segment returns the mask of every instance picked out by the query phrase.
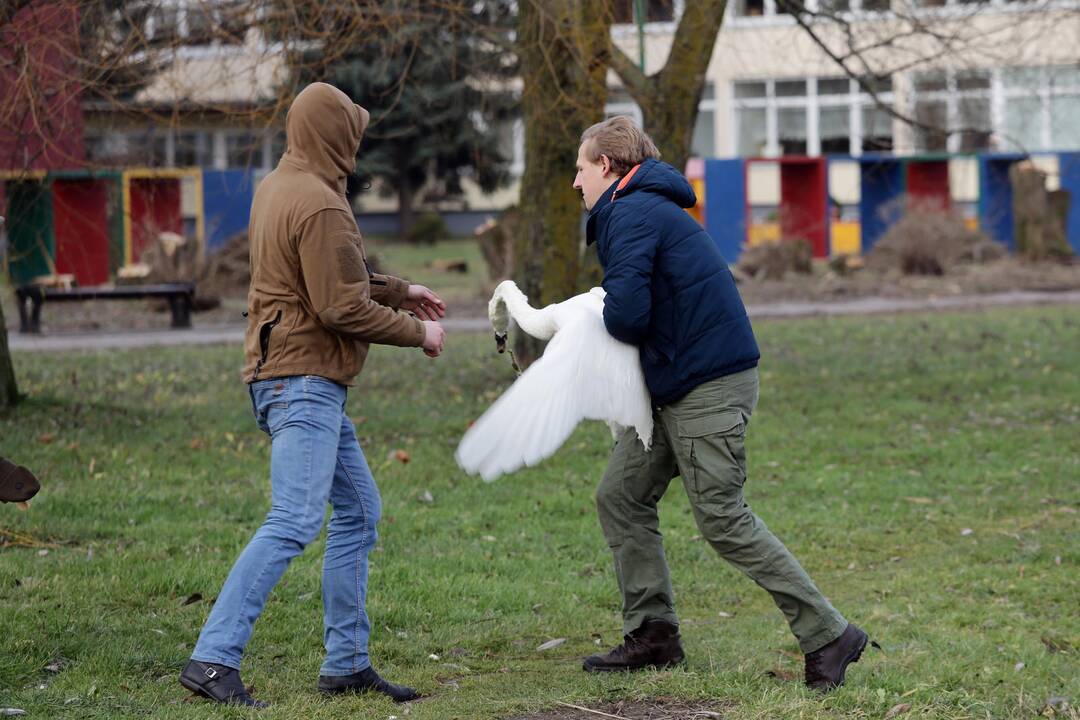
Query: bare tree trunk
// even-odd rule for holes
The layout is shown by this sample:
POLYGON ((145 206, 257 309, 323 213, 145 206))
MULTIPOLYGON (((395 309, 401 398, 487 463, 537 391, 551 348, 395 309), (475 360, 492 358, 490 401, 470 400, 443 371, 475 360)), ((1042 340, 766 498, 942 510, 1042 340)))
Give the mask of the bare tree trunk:
POLYGON ((11 357, 8 345, 6 326, 2 307, 0 307, 0 408, 10 407, 16 404, 19 398, 11 357))
MULTIPOLYGON (((602 118, 606 96, 605 76, 610 52, 610 14, 605 4, 583 0, 524 0, 519 7, 518 41, 523 87, 521 108, 525 123, 525 167, 521 187, 521 224, 517 244, 516 281, 535 307, 562 300, 577 292, 581 265, 581 227, 582 207, 580 193, 573 188, 576 158, 581 131, 602 118)), ((519 334, 515 344, 519 362, 529 363, 540 353, 540 344, 519 334)))
POLYGON ((611 66, 641 108, 645 127, 661 152, 662 159, 682 172, 689 156, 693 133, 708 67, 722 22, 728 0, 702 0, 698 2, 687 2, 675 34, 667 62, 658 73, 648 76, 618 47, 612 47, 611 66))

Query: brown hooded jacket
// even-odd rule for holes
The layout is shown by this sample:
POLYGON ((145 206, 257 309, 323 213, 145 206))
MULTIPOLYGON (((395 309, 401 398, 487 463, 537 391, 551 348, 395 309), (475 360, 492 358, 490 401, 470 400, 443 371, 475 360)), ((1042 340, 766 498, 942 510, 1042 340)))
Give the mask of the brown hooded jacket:
POLYGON ((356 153, 369 119, 367 111, 352 102, 343 92, 323 82, 307 86, 295 99, 286 117, 287 149, 276 168, 259 184, 252 205, 249 231, 251 272, 243 377, 246 382, 293 375, 314 375, 349 385, 362 368, 370 343, 420 347, 426 335, 421 320, 395 309, 407 297, 408 281, 369 272, 362 239, 345 194, 345 178, 353 172, 356 153))

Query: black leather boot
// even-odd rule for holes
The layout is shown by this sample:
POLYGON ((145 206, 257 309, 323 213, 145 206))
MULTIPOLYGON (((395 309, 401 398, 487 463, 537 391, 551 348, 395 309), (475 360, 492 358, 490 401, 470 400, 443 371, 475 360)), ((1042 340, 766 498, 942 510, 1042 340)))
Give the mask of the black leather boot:
POLYGON ((190 660, 180 676, 180 683, 190 691, 222 704, 247 706, 260 709, 269 707, 268 703, 256 700, 249 695, 240 677, 239 671, 223 665, 190 660))
POLYGON ((657 619, 652 619, 644 622, 641 627, 624 637, 624 642, 607 653, 588 656, 583 663, 583 669, 589 672, 602 672, 629 671, 647 668, 667 668, 683 663, 685 659, 677 626, 666 621, 657 619))
POLYGON ((816 651, 805 655, 805 682, 808 687, 819 691, 826 692, 844 684, 847 665, 858 661, 868 642, 868 635, 854 624, 850 623, 840 637, 816 651))
POLYGON ((346 676, 320 676, 318 683, 319 690, 328 694, 337 694, 347 692, 376 692, 386 695, 396 702, 401 703, 418 699, 422 697, 412 688, 391 683, 381 678, 373 668, 369 667, 361 672, 346 676))

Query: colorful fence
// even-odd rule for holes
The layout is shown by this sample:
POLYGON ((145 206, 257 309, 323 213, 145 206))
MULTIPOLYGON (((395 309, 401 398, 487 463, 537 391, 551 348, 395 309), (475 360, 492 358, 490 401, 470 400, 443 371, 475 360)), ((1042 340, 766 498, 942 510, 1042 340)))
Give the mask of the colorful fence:
MULTIPOLYGON (((759 243, 799 237, 810 241, 815 257, 867 252, 915 201, 929 201, 940 208, 964 207, 966 222, 1013 249, 1012 191, 1008 173, 1010 166, 1027 156, 1002 154, 897 156, 872 154, 856 158, 842 156, 715 159, 704 160, 704 224, 728 262, 735 262, 743 248, 759 243), (857 164, 858 202, 842 207, 830 185, 830 167, 834 163, 857 164), (951 177, 950 166, 956 161, 970 161, 978 171, 977 197, 967 198, 975 202, 956 202, 956 186, 964 179, 951 177), (762 170, 767 170, 771 191, 760 192, 762 170)), ((1042 153, 1057 167, 1056 182, 1073 196, 1067 226, 1067 237, 1074 250, 1080 255, 1080 153, 1042 153)))
POLYGON ((0 173, 8 238, 7 269, 13 285, 23 285, 45 275, 72 275, 79 286, 92 286, 106 283, 121 266, 138 261, 143 249, 160 232, 171 231, 193 239, 204 247, 202 171, 198 169, 165 169, 135 168, 123 170, 60 170, 19 173, 0 173), (183 208, 183 182, 190 182, 191 209, 183 208))

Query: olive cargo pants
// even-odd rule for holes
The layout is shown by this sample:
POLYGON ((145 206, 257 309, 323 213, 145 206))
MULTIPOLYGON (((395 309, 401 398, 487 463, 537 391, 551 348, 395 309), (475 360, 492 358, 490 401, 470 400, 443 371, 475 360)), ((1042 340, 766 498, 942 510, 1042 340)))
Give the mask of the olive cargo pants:
POLYGON ((629 634, 651 617, 678 624, 659 525, 657 506, 675 475, 681 475, 699 530, 717 553, 770 593, 787 620, 804 653, 815 651, 840 636, 848 623, 828 602, 795 558, 745 503, 743 492, 747 471, 744 443, 746 427, 758 400, 758 371, 754 368, 704 383, 673 404, 654 410, 654 428, 651 451, 645 451, 632 428, 620 435, 596 494, 601 530, 613 552, 616 575, 623 598, 624 634, 629 634))

